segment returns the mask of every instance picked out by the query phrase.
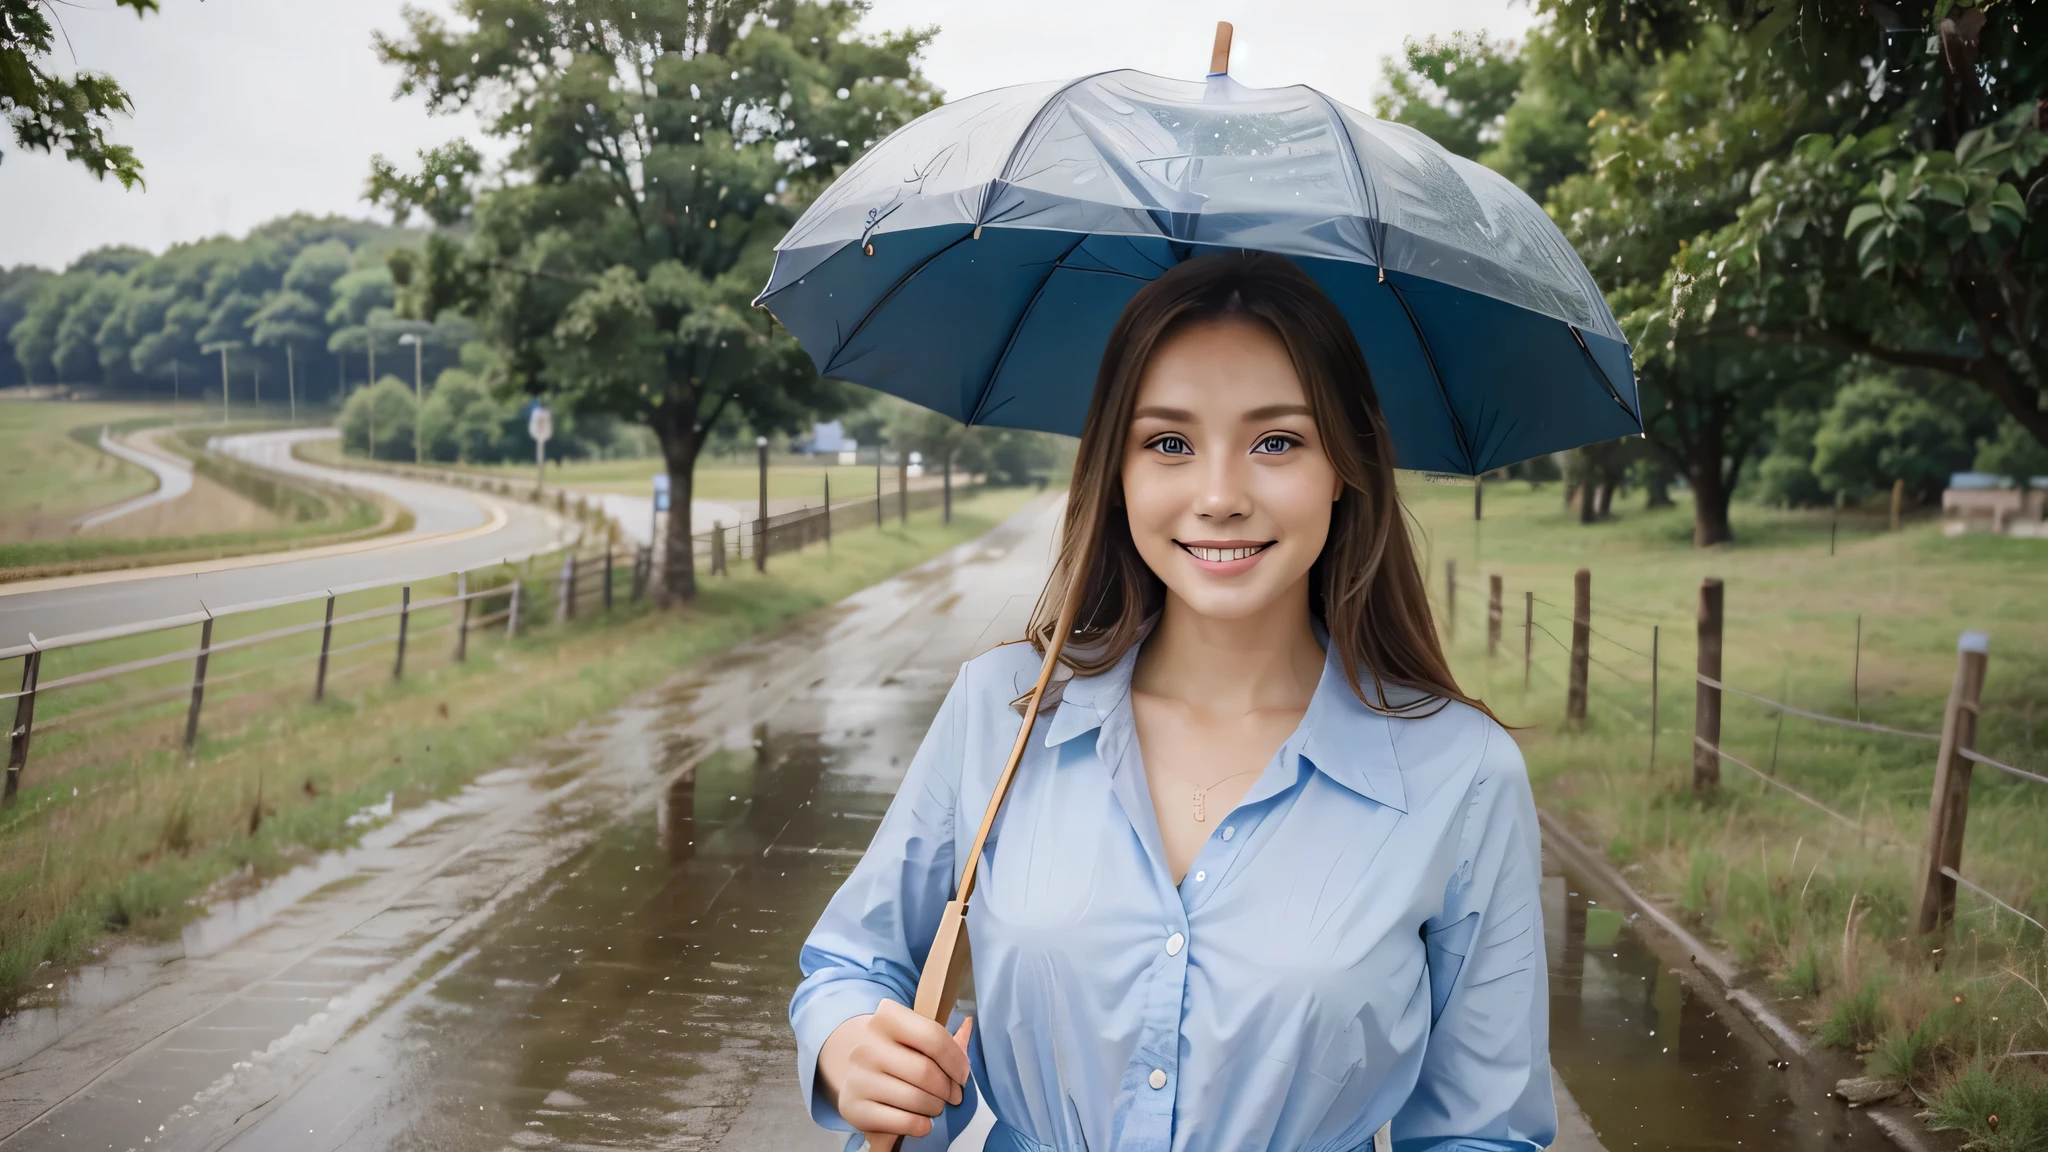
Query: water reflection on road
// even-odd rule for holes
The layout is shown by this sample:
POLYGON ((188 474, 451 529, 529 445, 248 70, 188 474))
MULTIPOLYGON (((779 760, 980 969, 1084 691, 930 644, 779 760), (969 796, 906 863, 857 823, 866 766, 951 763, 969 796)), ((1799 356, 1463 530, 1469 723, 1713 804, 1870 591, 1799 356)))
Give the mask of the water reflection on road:
POLYGON ((1643 937, 1641 921, 1612 893, 1568 871, 1547 852, 1542 892, 1551 981, 1551 1051, 1554 1064, 1607 1149, 1760 1149, 1811 1152, 1824 1149, 1893 1152, 1896 1148, 1871 1125, 1825 1097, 1826 1082, 1814 1082, 1783 1063, 1732 1006, 1701 994, 1672 967, 1683 955, 1659 955, 1643 937))

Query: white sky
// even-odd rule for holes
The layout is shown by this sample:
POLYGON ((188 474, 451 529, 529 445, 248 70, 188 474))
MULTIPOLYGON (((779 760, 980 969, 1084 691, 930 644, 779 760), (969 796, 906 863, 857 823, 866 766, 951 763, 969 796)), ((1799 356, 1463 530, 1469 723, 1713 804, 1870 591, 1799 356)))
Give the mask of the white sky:
MULTIPOLYGON (((102 0, 57 6, 70 42, 52 62, 111 72, 136 100, 134 117, 116 120, 110 135, 136 149, 145 167, 146 192, 94 180, 78 164, 16 149, 10 136, 0 140, 0 266, 31 262, 57 268, 89 249, 118 242, 159 251, 170 244, 225 232, 235 234, 290 211, 366 216, 360 192, 372 152, 409 160, 416 150, 476 131, 468 117, 432 118, 418 100, 393 101, 396 73, 378 63, 370 47, 372 29, 399 30, 402 0, 167 0, 161 13, 142 21, 102 0)), ((874 0, 871 28, 938 24, 942 30, 926 56, 926 73, 951 97, 1004 85, 1124 66, 1194 79, 1206 70, 1215 20, 1235 23, 1232 75, 1248 85, 1311 84, 1346 103, 1368 108, 1382 56, 1398 50, 1405 36, 1473 29, 1513 36, 1527 28, 1533 14, 1514 0, 1208 0, 874 0)))

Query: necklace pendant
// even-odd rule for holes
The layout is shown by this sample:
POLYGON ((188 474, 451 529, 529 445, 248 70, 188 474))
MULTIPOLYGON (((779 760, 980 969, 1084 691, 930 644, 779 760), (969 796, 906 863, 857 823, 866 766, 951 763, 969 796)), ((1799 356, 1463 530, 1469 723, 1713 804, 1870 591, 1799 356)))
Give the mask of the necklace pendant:
POLYGON ((1205 791, 1197 788, 1193 793, 1193 819, 1197 822, 1206 822, 1205 791))

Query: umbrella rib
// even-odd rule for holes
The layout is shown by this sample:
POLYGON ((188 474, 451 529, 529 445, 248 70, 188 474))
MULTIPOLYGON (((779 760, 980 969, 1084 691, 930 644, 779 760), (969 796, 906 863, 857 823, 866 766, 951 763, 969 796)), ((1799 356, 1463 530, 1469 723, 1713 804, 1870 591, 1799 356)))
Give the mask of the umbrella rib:
POLYGON ((1643 422, 1640 415, 1630 409, 1626 402, 1622 399, 1607 372, 1592 353, 1580 330, 1576 325, 1568 324, 1567 326, 1587 359, 1594 369, 1601 382, 1615 403, 1641 427, 1643 422))
POLYGON ((1461 419, 1453 403, 1436 364, 1428 339, 1405 295, 1391 278, 1385 282, 1401 306, 1414 332, 1453 428, 1453 432, 1463 453, 1467 474, 1473 474, 1473 449, 1461 419))
POLYGON ((1065 262, 1092 234, 1084 233, 1055 260, 1050 262, 1049 268, 1022 311, 1007 340, 1003 350, 969 413, 969 419, 964 423, 971 424, 976 422, 1023 329, 1054 274, 1061 269, 1065 262))
POLYGON ((1335 102, 1319 90, 1309 86, 1308 90, 1324 103, 1330 115, 1335 134, 1348 161, 1350 171, 1356 175, 1361 209, 1369 213, 1368 220, 1379 223, 1380 227, 1376 232, 1369 228, 1368 232, 1374 239, 1373 259, 1383 272, 1385 263, 1385 223, 1379 210, 1376 184, 1369 180, 1343 117, 1337 110, 1335 102))
POLYGON ((820 375, 829 375, 837 365, 839 356, 849 342, 859 335, 881 309, 929 264, 955 247, 971 238, 971 232, 965 234, 922 259, 905 275, 901 277, 879 298, 867 310, 853 328, 837 341, 831 355, 820 371, 820 375))

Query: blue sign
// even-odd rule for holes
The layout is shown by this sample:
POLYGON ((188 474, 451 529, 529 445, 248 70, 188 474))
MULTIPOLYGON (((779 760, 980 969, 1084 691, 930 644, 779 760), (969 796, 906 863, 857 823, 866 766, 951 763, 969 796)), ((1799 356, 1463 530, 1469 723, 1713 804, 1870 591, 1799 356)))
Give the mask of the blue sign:
POLYGON ((659 512, 665 512, 670 510, 670 482, 668 474, 658 474, 653 477, 653 491, 654 511, 659 512))

